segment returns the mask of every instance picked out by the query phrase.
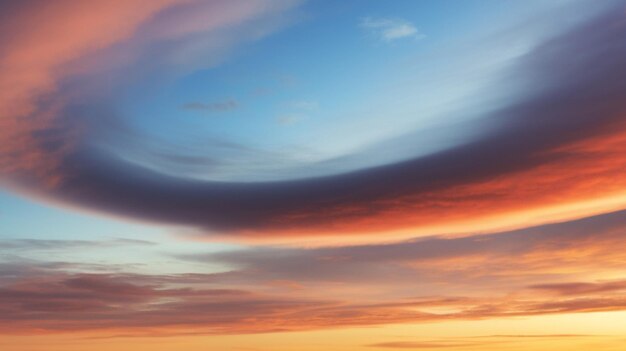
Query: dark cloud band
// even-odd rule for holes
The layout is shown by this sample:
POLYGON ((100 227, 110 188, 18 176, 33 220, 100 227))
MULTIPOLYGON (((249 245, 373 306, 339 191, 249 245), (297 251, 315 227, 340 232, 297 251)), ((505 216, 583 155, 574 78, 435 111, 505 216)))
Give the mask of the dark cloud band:
MULTIPOLYGON (((513 176, 554 162, 565 162, 580 155, 558 151, 564 145, 594 139, 623 129, 623 117, 626 110, 626 29, 623 12, 610 11, 542 44, 521 59, 517 74, 525 76, 531 83, 530 89, 507 106, 485 117, 494 127, 490 133, 479 140, 435 154, 394 164, 366 169, 339 175, 293 181, 240 183, 198 181, 168 176, 139 167, 87 146, 68 154, 60 163, 61 182, 44 190, 47 194, 67 202, 120 215, 167 223, 195 226, 206 229, 232 233, 318 231, 363 231, 415 226, 440 218, 451 219, 450 213, 475 208, 489 212, 497 211, 503 194, 480 186, 484 182, 513 176), (450 199, 449 190, 468 186, 471 190, 450 199)), ((518 203, 540 201, 544 194, 532 193, 528 199, 517 198, 518 203)), ((522 190, 527 184, 517 184, 522 190)))

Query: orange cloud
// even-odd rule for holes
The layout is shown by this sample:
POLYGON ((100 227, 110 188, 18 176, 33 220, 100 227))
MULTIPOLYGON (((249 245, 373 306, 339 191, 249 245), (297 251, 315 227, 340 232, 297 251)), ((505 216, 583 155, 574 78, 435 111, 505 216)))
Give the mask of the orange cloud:
POLYGON ((114 335, 120 330, 140 336, 158 329, 171 334, 185 333, 214 334, 255 333, 283 331, 295 331, 353 326, 457 320, 487 319, 550 314, 626 310, 626 299, 619 293, 608 295, 604 292, 590 291, 570 297, 558 297, 536 293, 512 297, 495 294, 479 298, 451 298, 411 299, 384 302, 356 303, 345 300, 334 300, 279 296, 227 289, 187 288, 174 288, 159 284, 148 285, 155 277, 135 275, 131 276, 118 276, 102 274, 65 274, 52 277, 32 277, 27 280, 17 280, 0 288, 1 333, 27 334, 93 330, 110 331, 114 335))
POLYGON ((370 204, 365 208, 359 205, 348 207, 341 205, 330 205, 312 212, 287 212, 276 219, 278 228, 286 225, 285 234, 305 235, 309 233, 319 235, 353 234, 358 235, 369 232, 399 231, 401 236, 411 236, 418 232, 431 232, 435 230, 452 233, 459 228, 468 231, 511 226, 525 226, 567 218, 581 217, 593 213, 594 209, 576 213, 577 204, 581 209, 586 209, 586 201, 596 202, 595 210, 611 211, 626 206, 626 194, 622 193, 626 186, 626 154, 620 151, 626 149, 626 129, 621 123, 611 126, 611 131, 604 131, 585 139, 543 151, 540 157, 547 161, 522 170, 467 184, 453 186, 439 190, 428 191, 418 195, 402 194, 370 204), (624 196, 618 206, 613 205, 615 196, 624 196), (310 227, 294 227, 298 223, 312 223, 310 227), (602 208, 602 199, 607 199, 608 206, 602 208), (566 205, 567 211, 558 209, 566 205))
MULTIPOLYGON (((433 238, 387 244, 306 249, 288 248, 255 248, 227 252, 168 257, 191 262, 200 270, 206 262, 208 273, 154 275, 122 272, 117 267, 97 266, 97 273, 88 265, 17 260, 0 264, 0 322, 0 333, 52 333, 95 330, 133 335, 151 334, 155 331, 175 335, 180 333, 217 334, 260 333, 280 331, 297 331, 386 324, 506 318, 510 317, 626 310, 624 267, 626 256, 615 248, 625 245, 623 234, 626 223, 623 212, 576 221, 495 234, 458 238, 433 238), (216 264, 227 270, 216 273, 208 270, 216 264)), ((55 247, 55 243, 30 241, 5 244, 6 250, 15 250, 16 245, 55 247)), ((84 242, 61 242, 70 250, 89 244, 84 242)))
MULTIPOLYGON (((3 12, 9 14, 3 20, 0 57, 0 140, 4 141, 0 146, 0 174, 9 179, 42 183, 46 186, 57 186, 67 173, 61 166, 66 156, 77 148, 77 143, 85 134, 81 121, 66 123, 62 110, 77 97, 68 95, 61 88, 64 81, 73 76, 95 74, 108 74, 107 68, 131 65, 149 43, 159 40, 176 40, 195 33, 220 30, 244 23, 265 14, 289 8, 296 1, 280 1, 270 5, 264 0, 244 1, 151 0, 98 0, 92 1, 60 0, 53 3, 42 1, 4 5, 3 12), (106 50, 116 45, 120 46, 115 53, 106 50)), ((186 62, 179 52, 175 64, 182 67, 186 62)))
POLYGON ((0 146, 0 172, 6 174, 33 175, 53 183, 58 182, 59 172, 56 163, 71 145, 71 134, 52 140, 41 141, 37 135, 55 127, 59 105, 64 103, 54 96, 60 80, 65 76, 72 61, 129 37, 138 26, 160 10, 174 3, 174 0, 91 1, 87 2, 62 0, 53 2, 40 1, 35 7, 17 3, 8 5, 12 9, 4 9, 12 16, 3 26, 3 32, 12 34, 3 38, 0 59, 0 138, 3 142, 0 146), (51 147, 49 143, 55 143, 57 147, 51 147))

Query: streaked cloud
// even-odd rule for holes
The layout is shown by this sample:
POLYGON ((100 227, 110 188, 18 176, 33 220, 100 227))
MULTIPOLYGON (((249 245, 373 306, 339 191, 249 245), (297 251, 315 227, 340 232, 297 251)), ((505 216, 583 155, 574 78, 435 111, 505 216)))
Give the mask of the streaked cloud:
POLYGON ((572 338, 581 339, 577 341, 583 341, 587 339, 594 341, 593 338, 600 338, 604 336, 600 335, 570 334, 533 334, 531 335, 494 335, 467 337, 459 337, 435 339, 432 338, 421 341, 391 341, 365 345, 369 347, 389 349, 406 349, 419 350, 424 349, 428 350, 439 349, 453 349, 451 350, 464 349, 477 350, 509 348, 525 339, 548 339, 565 341, 572 338))
POLYGON ((225 112, 233 110, 239 107, 239 103, 233 99, 227 99, 229 100, 211 102, 209 103, 197 102, 192 102, 186 103, 181 106, 183 109, 193 111, 216 112, 225 112))
POLYGON ((456 341, 452 342, 448 341, 447 342, 441 341, 426 341, 422 342, 404 341, 396 341, 394 342, 386 342, 368 345, 371 347, 391 349, 404 349, 419 350, 424 349, 428 350, 444 348, 448 349, 451 348, 460 348, 482 346, 484 347, 485 343, 478 341, 471 342, 465 341, 456 341))
MULTIPOLYGON (((178 260, 192 262, 197 269, 206 263, 207 273, 143 274, 124 271, 115 266, 74 264, 66 262, 22 260, 13 257, 0 263, 0 319, 20 322, 7 323, 3 331, 30 333, 34 331, 95 330, 122 328, 128 333, 140 335, 155 327, 167 327, 172 334, 189 332, 190 328, 199 333, 219 334, 326 329, 336 327, 481 319, 609 311, 625 311, 623 268, 626 256, 615 248, 626 244, 626 239, 620 234, 626 226, 626 216, 622 212, 515 231, 456 238, 438 237, 386 244, 319 248, 255 247, 233 251, 170 256, 178 260), (599 280, 593 276, 614 276, 613 280, 599 280), (87 313, 93 318, 86 322, 83 317, 87 313), (223 268, 219 271, 211 271, 216 265, 223 268), (259 322, 251 324, 243 322, 251 319, 259 322)), ((68 253, 76 248, 68 245, 68 253)))
POLYGON ((146 246, 155 245, 155 243, 150 241, 133 239, 117 238, 104 241, 80 240, 55 240, 33 239, 22 239, 0 240, 0 252, 7 250, 26 250, 30 251, 35 250, 70 250, 109 247, 124 246, 146 246))

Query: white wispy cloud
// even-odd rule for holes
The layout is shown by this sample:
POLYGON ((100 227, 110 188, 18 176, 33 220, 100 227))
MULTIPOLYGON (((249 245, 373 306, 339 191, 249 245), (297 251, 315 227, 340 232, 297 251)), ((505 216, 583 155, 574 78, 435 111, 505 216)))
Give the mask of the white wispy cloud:
POLYGON ((359 26, 371 32, 383 41, 391 41, 404 38, 410 38, 419 39, 425 36, 417 29, 417 28, 414 24, 406 20, 397 18, 380 18, 366 17, 361 20, 359 26))

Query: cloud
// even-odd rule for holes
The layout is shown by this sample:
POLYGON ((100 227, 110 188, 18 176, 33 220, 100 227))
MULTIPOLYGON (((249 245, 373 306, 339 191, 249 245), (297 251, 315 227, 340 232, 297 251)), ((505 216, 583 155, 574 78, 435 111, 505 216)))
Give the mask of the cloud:
POLYGON ((0 240, 0 252, 13 250, 25 250, 29 251, 38 250, 53 250, 92 249, 106 247, 129 246, 146 246, 157 245, 153 242, 133 239, 118 238, 118 239, 105 240, 101 241, 83 240, 56 240, 34 239, 16 239, 0 240))
POLYGON ((359 302, 353 298, 337 296, 332 299, 307 296, 287 296, 275 293, 198 285, 188 286, 186 275, 154 276, 145 275, 68 273, 56 271, 7 282, 3 280, 0 289, 0 334, 15 333, 24 334, 95 330, 116 334, 122 331, 128 335, 140 336, 158 327, 170 335, 193 333, 204 334, 229 334, 308 330, 352 326, 362 326, 393 323, 412 323, 483 318, 493 318, 563 313, 606 311, 622 311, 626 309, 626 301, 623 296, 611 296, 587 295, 583 298, 550 300, 538 295, 515 298, 494 295, 483 298, 456 298, 405 299, 381 302, 359 302), (428 312, 434 308, 449 309, 444 313, 428 312))
MULTIPOLYGON (((113 133, 101 123, 117 117, 109 109, 96 105, 46 105, 45 114, 33 99, 19 115, 32 115, 30 119, 5 113, 2 140, 12 140, 1 145, 3 179, 25 192, 75 206, 142 220, 195 227, 209 234, 272 237, 330 236, 402 231, 412 234, 423 228, 442 227, 449 231, 460 226, 485 230, 485 226, 497 224, 528 224, 535 218, 554 220, 551 215, 562 206, 567 206, 566 216, 580 216, 575 210, 580 203, 597 201, 623 190, 626 184, 623 174, 626 158, 620 151, 626 146, 626 127, 622 121, 626 107, 626 79, 618 79, 626 70, 626 48, 623 44, 623 12, 612 9, 544 42, 520 58, 510 77, 523 77, 530 87, 483 117, 492 128, 478 139, 447 150, 397 163, 331 176, 288 181, 256 182, 212 181, 190 176, 187 168, 177 172, 163 172, 138 161, 133 153, 140 153, 145 146, 162 145, 149 137, 130 133, 113 133), (98 142, 111 147, 103 151, 98 142), (41 118, 44 122, 30 123, 41 118)), ((114 37, 99 38, 103 28, 93 27, 98 38, 80 37, 76 44, 76 51, 54 46, 53 61, 35 60, 43 64, 32 69, 47 77, 49 88, 41 88, 54 96, 57 77, 51 77, 52 67, 76 61, 91 51, 95 39, 104 46, 131 37, 144 46, 174 55, 178 46, 168 41, 159 47, 157 38, 179 38, 175 43, 189 44, 187 36, 200 23, 206 24, 201 33, 232 27, 220 16, 180 29, 175 24, 195 7, 174 8, 157 15, 138 6, 136 24, 114 37)), ((237 23, 283 11, 290 7, 248 7, 229 1, 210 4, 227 8, 237 23)), ((27 54, 41 42, 50 43, 48 34, 34 30, 37 38, 25 45, 3 46, 2 57, 6 59, 27 54)), ((83 17, 73 12, 60 11, 57 25, 64 23, 65 16, 83 17)), ((21 33, 32 19, 26 17, 14 31, 21 33)), ((14 68, 19 68, 28 61, 17 60, 14 68)), ((165 155, 186 156, 167 151, 165 155)), ((58 28, 60 38, 67 33, 58 28)), ((11 105, 20 99, 8 99, 11 105)))
POLYGON ((224 112, 231 111, 239 107, 239 103, 232 99, 228 99, 228 100, 212 102, 213 103, 191 102, 187 103, 181 106, 185 110, 197 111, 216 112, 224 112))
POLYGON ((471 347, 484 346, 484 342, 422 342, 400 341, 394 342, 386 342, 374 344, 367 345, 367 346, 380 348, 401 349, 425 349, 429 350, 441 348, 449 349, 450 348, 456 348, 471 347))
POLYGON ((448 291, 453 292, 452 286, 456 284, 461 292, 466 288, 478 289, 475 285, 478 281, 483 282, 484 294, 496 288, 518 290, 532 289, 546 292, 593 293, 623 289, 623 282, 609 282, 587 285, 569 285, 569 280, 585 273, 591 274, 599 270, 619 274, 626 259, 626 254, 612 249, 626 243, 621 234, 626 228, 626 212, 622 211, 573 221, 546 225, 505 232, 452 238, 442 237, 432 237, 392 243, 304 249, 296 248, 261 248, 206 254, 201 253, 184 255, 177 258, 194 262, 215 263, 235 268, 223 276, 231 282, 242 281, 266 282, 276 280, 288 281, 306 286, 323 283, 343 283, 388 286, 392 283, 400 290, 438 291, 439 287, 432 280, 445 279, 448 283, 448 291), (537 279, 545 279, 540 284, 537 279))
POLYGON ((407 38, 421 39, 425 36, 410 22, 406 20, 397 18, 377 18, 367 17, 362 19, 359 26, 369 31, 382 40, 388 42, 400 39, 407 38))
MULTIPOLYGON (((7 173, 33 172, 40 176, 54 169, 61 154, 67 151, 75 137, 72 133, 61 133, 53 115, 57 112, 55 103, 47 100, 46 111, 37 103, 42 95, 56 93, 57 81, 66 69, 66 65, 74 59, 97 51, 130 35, 138 26, 174 1, 155 1, 148 4, 140 1, 129 1, 114 7, 105 1, 95 1, 88 3, 64 1, 54 5, 41 1, 29 5, 36 5, 37 11, 31 12, 30 6, 12 4, 4 5, 3 13, 12 13, 2 32, 11 34, 10 38, 2 37, 0 84, 0 131, 0 139, 12 141, 0 145, 0 172, 7 173), (56 45, 47 45, 51 38, 64 38, 56 45), (45 139, 55 141, 56 147, 51 149, 45 139), (24 28, 33 28, 36 30, 24 30, 24 28)), ((49 179, 50 184, 56 179, 49 179)))
POLYGON ((559 340, 559 339, 566 340, 572 338, 589 338, 598 337, 599 335, 565 334, 530 334, 528 335, 496 335, 469 337, 450 337, 443 339, 434 339, 422 341, 391 341, 365 345, 369 347, 396 349, 459 349, 468 348, 480 350, 489 349, 494 346, 498 349, 502 349, 509 346, 502 345, 507 344, 519 345, 523 339, 532 338, 550 339, 559 340))
POLYGON ((618 292, 626 290, 626 281, 620 280, 621 281, 600 282, 596 283, 580 282, 570 282, 550 284, 544 284, 532 285, 531 288, 555 293, 561 295, 582 295, 592 293, 609 293, 618 292))
POLYGON ((263 21, 296 5, 296 1, 287 0, 268 3, 264 0, 242 1, 200 1, 158 0, 149 2, 133 0, 112 6, 108 1, 91 1, 87 3, 71 0, 65 0, 54 5, 37 0, 22 4, 3 4, 2 13, 12 20, 3 21, 3 34, 0 55, 0 116, 0 138, 11 141, 0 146, 0 173, 6 177, 38 179, 50 187, 59 181, 59 160, 78 147, 84 135, 77 131, 85 127, 83 123, 62 115, 70 97, 105 89, 115 90, 115 84, 124 85, 148 71, 156 69, 165 72, 209 66, 223 58, 238 42, 260 37, 281 25, 284 21, 274 20, 272 26, 263 21), (237 33, 231 33, 225 28, 237 29, 237 33), (106 75, 108 79, 102 80, 101 75, 106 75), (219 37, 228 34, 228 38, 219 37))
MULTIPOLYGON (((199 273, 153 274, 130 273, 115 266, 25 260, 12 256, 0 261, 0 333, 31 333, 97 330, 116 335, 120 333, 139 336, 151 333, 157 328, 167 335, 192 334, 226 334, 308 330, 396 323, 420 323, 438 321, 486 319, 568 313, 585 313, 603 311, 626 311, 625 285, 623 279, 604 281, 588 278, 594 276, 622 276, 626 255, 616 248, 625 245, 626 214, 619 212, 580 220, 487 235, 452 238, 437 237, 383 244, 317 248, 259 247, 214 253, 202 253, 202 244, 197 244, 198 254, 170 256, 159 264, 176 259, 191 263, 199 273), (210 267, 216 266, 224 270, 215 272, 210 267), (207 263, 205 274, 200 263, 207 263)), ((421 341, 393 341, 385 347, 436 344, 467 344, 473 340, 425 340, 421 341)), ((485 336, 489 339, 507 339, 538 336, 485 336)))

